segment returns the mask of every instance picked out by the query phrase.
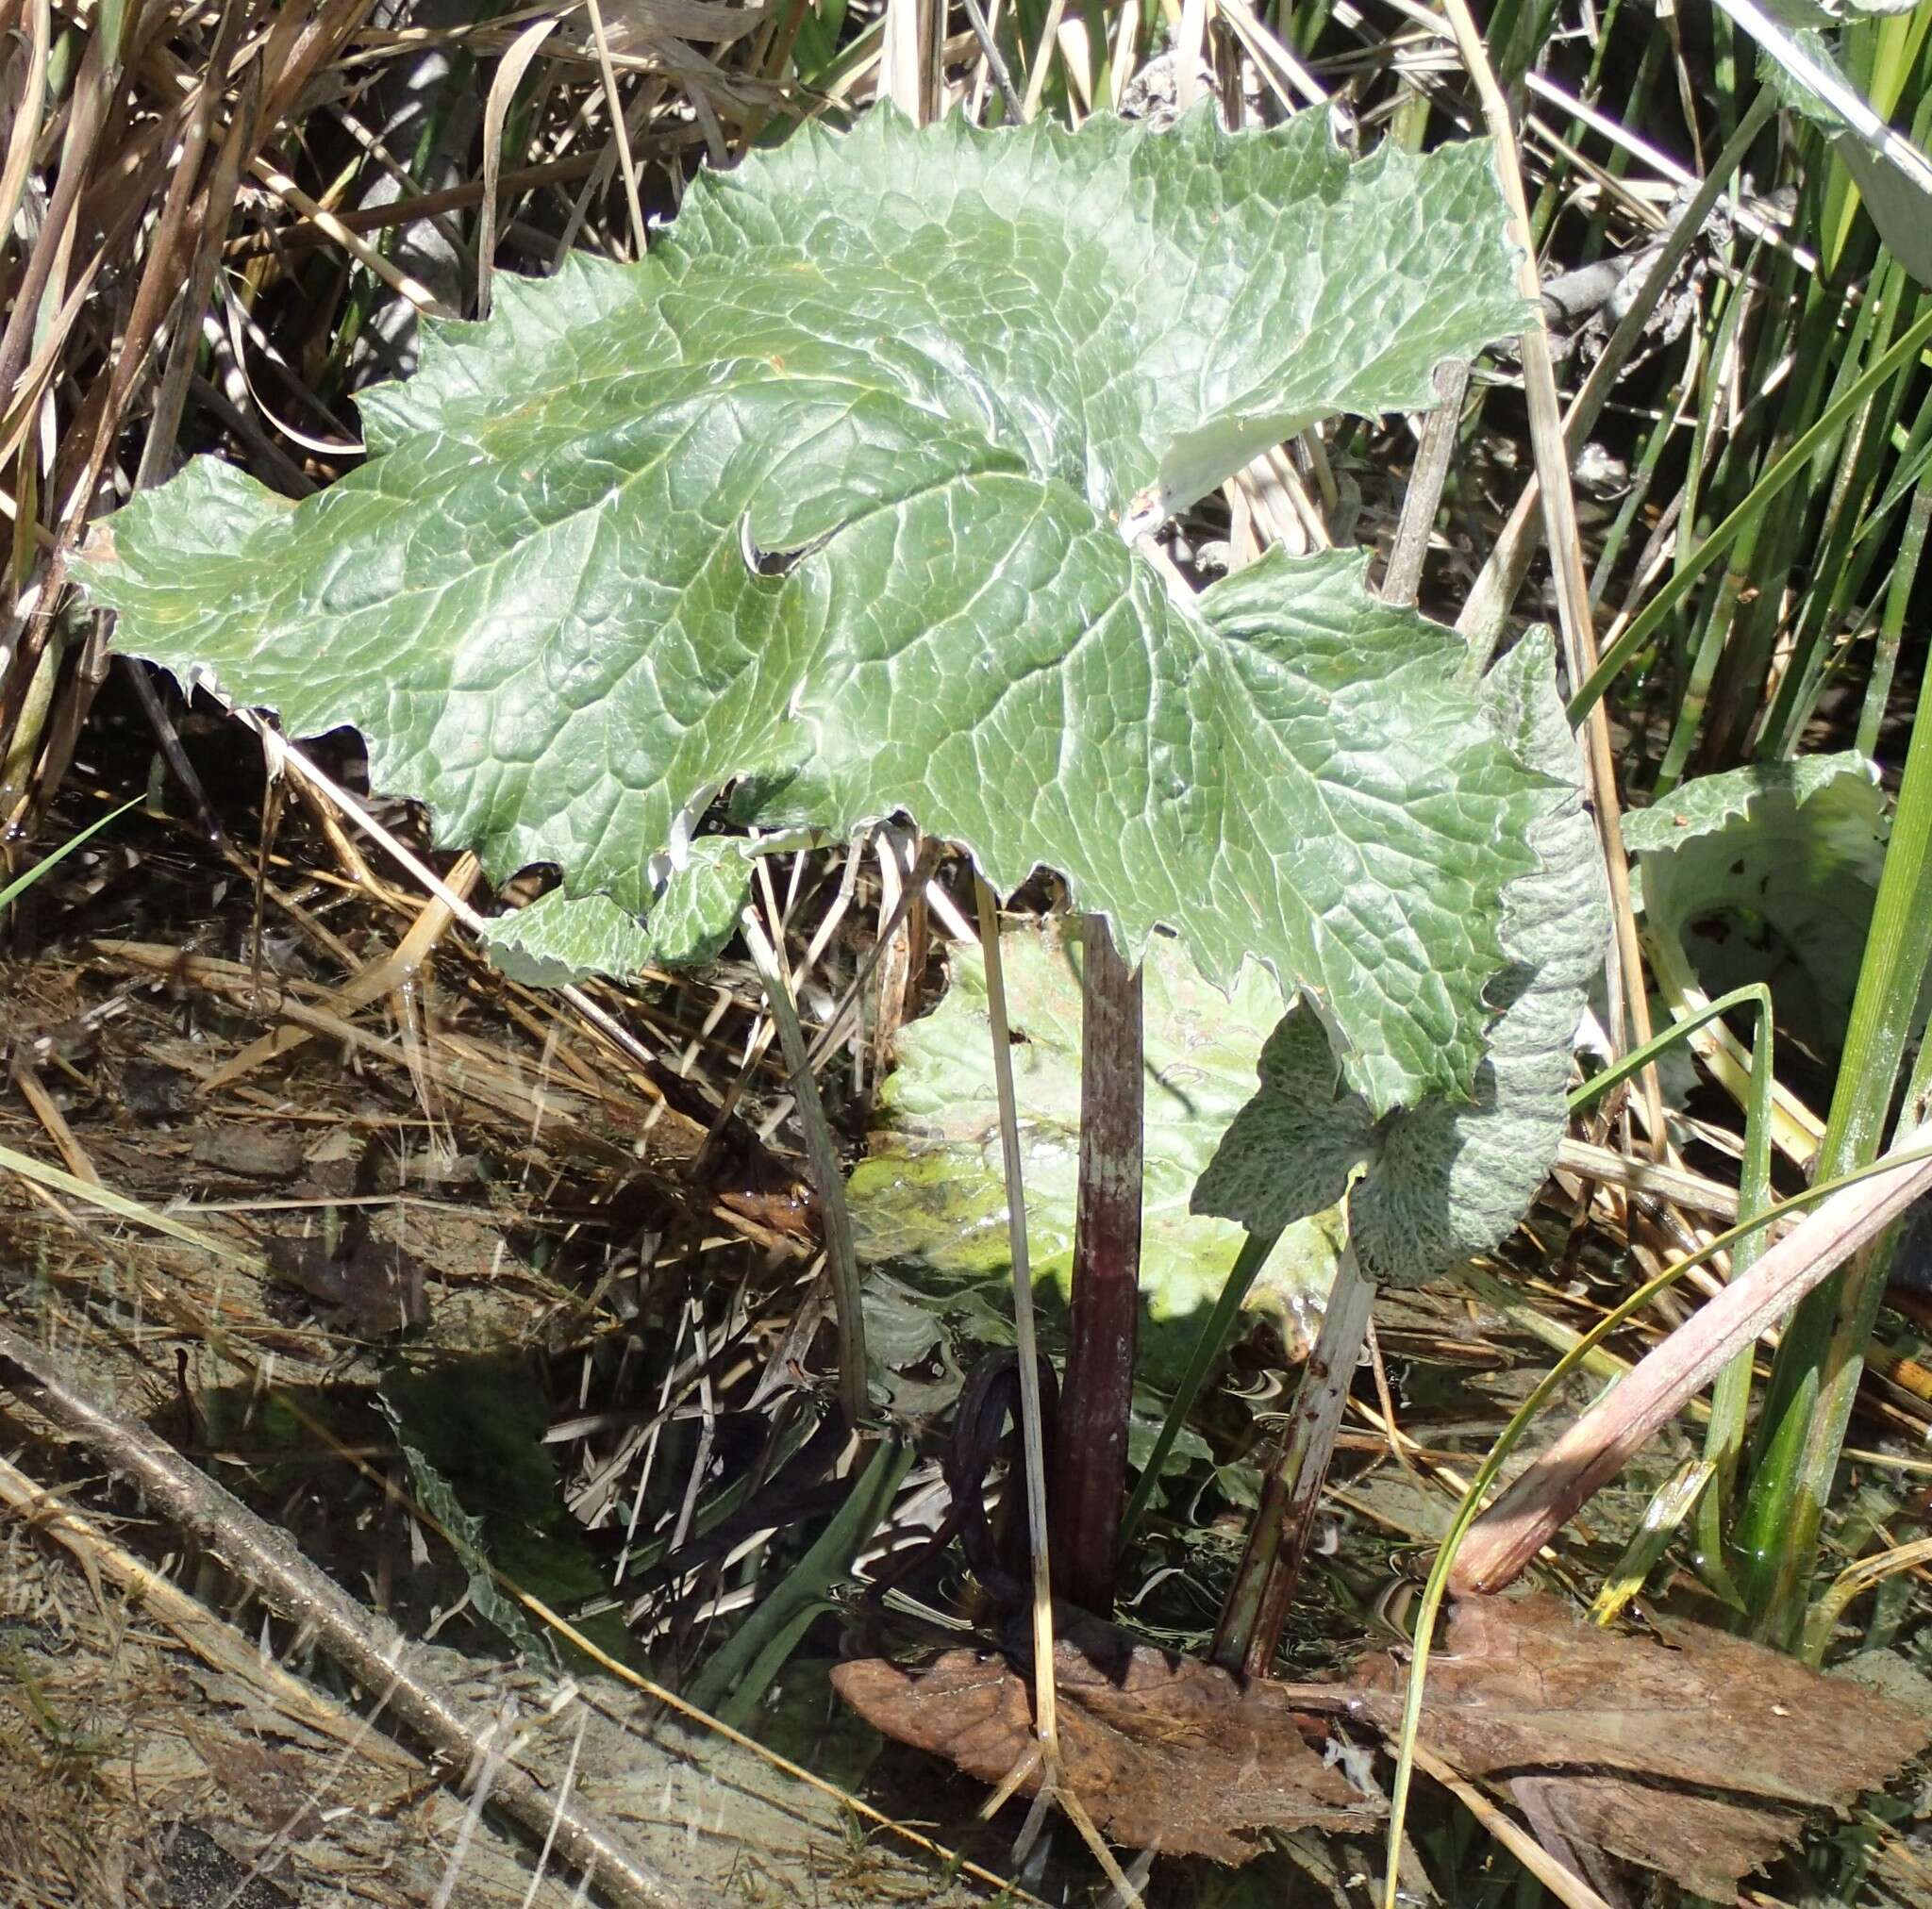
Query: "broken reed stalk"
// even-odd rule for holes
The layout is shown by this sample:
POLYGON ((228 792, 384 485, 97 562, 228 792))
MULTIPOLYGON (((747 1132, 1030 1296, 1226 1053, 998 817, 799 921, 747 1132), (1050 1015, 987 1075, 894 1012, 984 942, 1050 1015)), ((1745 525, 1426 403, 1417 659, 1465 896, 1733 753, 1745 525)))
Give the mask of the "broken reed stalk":
POLYGON ((1081 919, 1083 1009, 1081 1112, 1075 1229, 1065 1370, 1058 1419, 1050 1501, 1057 1534, 1052 1574, 1056 1595, 1105 1618, 1113 1610, 1122 1518, 1126 1487, 1128 1429, 1138 1335, 1142 1192, 1143 1054, 1141 971, 1129 969, 1113 943, 1105 917, 1090 915, 1081 919))
MULTIPOLYGON (((442 1689, 408 1664, 408 1641, 390 1621, 372 1613, 305 1558, 289 1538, 182 1457, 144 1426, 100 1406, 82 1393, 54 1359, 11 1328, 0 1322, 0 1382, 114 1469, 132 1479, 149 1500, 318 1643, 366 1693, 461 1770, 501 1729, 496 1719, 442 1689)), ((541 1842, 546 1840, 608 1901, 624 1909, 662 1909, 691 1901, 679 1888, 627 1851, 572 1798, 552 1795, 511 1760, 495 1769, 490 1797, 541 1842)))
POLYGON ((318 1732, 372 1763, 411 1771, 421 1767, 417 1756, 393 1744, 377 1727, 378 1717, 361 1715, 302 1681, 273 1655, 265 1655, 224 1618, 192 1597, 174 1581, 103 1534, 95 1519, 70 1503, 58 1491, 37 1483, 6 1459, 0 1457, 0 1502, 38 1535, 62 1547, 92 1585, 108 1580, 124 1595, 125 1606, 161 1625, 201 1663, 237 1681, 253 1702, 318 1732))
POLYGON ((1269 1469, 1244 1552, 1223 1608, 1211 1653, 1213 1661, 1248 1678, 1269 1675, 1297 1584, 1373 1306, 1374 1283, 1361 1272, 1351 1245, 1341 1255, 1317 1342, 1307 1361, 1275 1459, 1269 1469))
POLYGON ((1813 1213, 1641 1360, 1622 1382, 1579 1419, 1473 1524, 1457 1553, 1449 1583, 1458 1592, 1491 1592, 1504 1588, 1647 1439, 1718 1374, 1729 1361, 1866 1243, 1884 1233, 1932 1183, 1932 1159, 1922 1149, 1932 1134, 1923 1126, 1898 1150, 1890 1170, 1868 1175, 1828 1196, 1813 1213))

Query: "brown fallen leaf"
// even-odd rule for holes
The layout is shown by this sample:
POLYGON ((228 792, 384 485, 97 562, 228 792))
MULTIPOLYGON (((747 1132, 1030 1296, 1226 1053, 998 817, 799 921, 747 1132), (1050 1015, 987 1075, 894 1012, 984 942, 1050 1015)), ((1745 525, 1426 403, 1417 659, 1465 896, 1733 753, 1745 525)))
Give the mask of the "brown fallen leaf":
MULTIPOLYGON (((1243 1686, 1230 1672, 1147 1645, 1097 1619, 1070 1614, 1055 1643, 1063 1777, 1099 1826, 1119 1845, 1241 1864, 1261 1851, 1260 1828, 1359 1830, 1382 1813, 1380 1801, 1363 1796, 1303 1740, 1297 1711, 1281 1686, 1257 1682, 1243 1686)), ((876 1658, 849 1661, 833 1671, 834 1685, 846 1702, 886 1735, 950 1760, 984 1783, 999 1784, 1034 1742, 1030 1672, 998 1651, 959 1648, 919 1670, 876 1658)))
MULTIPOLYGON (((1847 1806, 1860 1792, 1882 1785, 1932 1739, 1932 1717, 1846 1679, 1824 1676, 1772 1650, 1678 1619, 1657 1619, 1662 1641, 1585 1624, 1557 1599, 1537 1596, 1464 1598, 1453 1603, 1446 1636, 1430 1659, 1420 1735, 1436 1755, 1468 1777, 1510 1794, 1563 1842, 1675 1877, 1693 1894, 1730 1900, 1740 1878, 1762 1866, 1797 1834, 1807 1811, 1847 1806)), ((1360 1712, 1392 1735, 1400 1729, 1407 1665, 1383 1654, 1359 1663, 1360 1712)))
POLYGON ((354 1233, 341 1253, 333 1252, 321 1236, 294 1238, 273 1235, 264 1241, 266 1256, 282 1282, 297 1288, 325 1307, 341 1312, 353 1333, 367 1338, 384 1337, 424 1324, 429 1317, 423 1264, 400 1247, 375 1237, 365 1227, 354 1233))

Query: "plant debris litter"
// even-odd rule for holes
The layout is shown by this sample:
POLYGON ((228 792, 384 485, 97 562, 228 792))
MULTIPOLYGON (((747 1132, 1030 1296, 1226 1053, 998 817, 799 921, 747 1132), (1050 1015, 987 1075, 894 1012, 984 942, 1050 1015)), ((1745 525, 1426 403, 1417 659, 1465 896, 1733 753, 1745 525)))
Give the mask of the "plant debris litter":
MULTIPOLYGON (((1582 1623, 1557 1598, 1533 1594, 1457 1600, 1426 1686, 1421 1738, 1445 1764, 1522 1809, 1591 1871, 1606 1857, 1676 1877, 1700 1895, 1724 1899, 1797 1834, 1807 1811, 1840 1808, 1891 1779, 1932 1740, 1932 1688, 1918 1708, 1844 1676, 1824 1676, 1776 1652, 1681 1619, 1658 1618, 1649 1637, 1582 1623)), ((1064 1778, 1108 1834, 1126 1846, 1243 1864, 1266 1847, 1262 1830, 1359 1828, 1384 1812, 1312 1744, 1342 1743, 1351 1721, 1391 1737, 1400 1731, 1408 1664, 1401 1653, 1374 1652, 1331 1685, 1248 1680, 1070 1613, 1056 1638, 1064 1778)), ((877 1728, 997 1784, 1033 1742, 1030 1671, 1023 1657, 1001 1650, 966 1647, 914 1670, 881 1658, 853 1659, 832 1673, 839 1694, 877 1728)))

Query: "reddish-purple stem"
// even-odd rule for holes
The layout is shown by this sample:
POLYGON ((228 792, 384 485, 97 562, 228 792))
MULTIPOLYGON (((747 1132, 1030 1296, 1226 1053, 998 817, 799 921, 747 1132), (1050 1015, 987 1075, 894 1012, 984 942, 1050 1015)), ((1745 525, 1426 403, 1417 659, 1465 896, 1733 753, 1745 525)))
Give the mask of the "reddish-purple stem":
POLYGON ((1113 1608, 1120 1525, 1125 1497, 1127 1438, 1138 1328, 1142 1184, 1142 1028, 1141 971, 1129 970, 1113 945, 1104 918, 1082 920, 1083 980, 1082 1115, 1075 1235, 1066 1370, 1056 1436, 1050 1502, 1054 1522, 1052 1567, 1056 1596, 1104 1617, 1113 1608))

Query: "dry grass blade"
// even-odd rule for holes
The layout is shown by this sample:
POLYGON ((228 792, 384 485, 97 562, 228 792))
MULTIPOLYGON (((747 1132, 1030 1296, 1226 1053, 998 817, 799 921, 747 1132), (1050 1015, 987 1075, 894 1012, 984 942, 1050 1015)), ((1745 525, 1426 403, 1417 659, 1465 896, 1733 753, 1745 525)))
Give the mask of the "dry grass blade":
POLYGON ((915 124, 926 124, 938 116, 941 79, 939 41, 943 29, 943 8, 934 0, 885 0, 882 18, 883 35, 879 77, 880 92, 915 124))
POLYGON ((1010 1056, 1011 1044, 1002 977, 997 901, 983 878, 974 874, 977 912, 986 969, 991 1038, 999 1107, 1021 1396, 1026 1511, 1032 1577, 1036 1687, 1035 1727, 1048 1761, 1048 1788, 1056 1757, 1057 1725, 1046 1461, 1018 1116, 1010 1056))
MULTIPOLYGON (((421 969, 456 918, 452 900, 435 894, 419 915, 394 951, 364 968, 325 1004, 330 1012, 345 1017, 393 990, 407 986, 421 969)), ((313 1037, 308 1030, 290 1026, 259 1038, 216 1069, 208 1077, 204 1090, 211 1094, 234 1083, 268 1061, 292 1052, 313 1037)), ((466 903, 481 872, 475 856, 465 855, 449 872, 444 883, 450 898, 466 903)))
POLYGON ((1382 594, 1392 603, 1415 604, 1430 539, 1456 447, 1469 375, 1467 365, 1445 365, 1438 368, 1434 377, 1440 403, 1424 419, 1419 451, 1403 501, 1403 507, 1383 577, 1382 594))
POLYGON ((1420 1740, 1413 1746, 1416 1764, 1458 1800, 1497 1843, 1507 1851, 1567 1909, 1611 1909, 1606 1900, 1565 1867, 1554 1860, 1541 1844, 1441 1759, 1420 1740))
POLYGON ((824 1227, 825 1248, 835 1291, 840 1336, 839 1391, 846 1426, 856 1432, 871 1418, 868 1362, 861 1286, 850 1217, 844 1200, 843 1177, 792 997, 792 981, 754 907, 745 907, 741 926, 764 987, 766 999, 777 1027, 800 1114, 824 1227))
POLYGON ((1882 1234, 1932 1185, 1932 1159, 1910 1137, 1888 1157, 1889 1170, 1842 1187, 1653 1352, 1593 1409, 1575 1421, 1472 1527, 1456 1559, 1452 1582, 1465 1590, 1498 1590, 1507 1585, 1540 1550, 1650 1436, 1760 1333, 1868 1241, 1882 1234))
POLYGON ((521 32, 502 58, 487 96, 483 123, 483 182, 480 234, 477 245, 477 282, 476 315, 479 320, 489 315, 494 262, 498 196, 502 169, 502 144, 505 120, 515 94, 532 62, 558 24, 555 17, 538 21, 521 32))
POLYGON ((1034 53, 1022 109, 1023 121, 1031 121, 1038 113, 1048 77, 1058 53, 1058 36, 1065 10, 1066 0, 1049 0, 1048 8, 1034 53))
POLYGON ((642 257, 647 246, 646 224, 639 197, 636 162, 631 148, 630 136, 619 92, 599 0, 585 0, 593 35, 599 70, 610 120, 611 135, 623 181, 630 219, 633 257, 642 257))
POLYGON ((251 162, 250 172, 295 211, 313 221, 326 236, 348 251, 359 263, 423 314, 445 318, 457 316, 425 285, 397 269, 391 261, 301 188, 285 171, 264 158, 251 162))
POLYGON ((258 1255, 236 1250, 207 1234, 91 1179, 66 1173, 7 1147, 0 1147, 0 1168, 75 1200, 100 1207, 121 1218, 160 1233, 198 1251, 232 1261, 253 1272, 264 1273, 268 1270, 258 1255))
MULTIPOLYGON (((28 103, 45 98, 45 78, 51 33, 51 10, 49 0, 30 0, 29 23, 26 33, 29 58, 8 141, 4 169, 0 169, 0 231, 11 231, 33 160, 34 149, 43 124, 36 113, 25 109, 28 103)), ((10 397, 10 393, 0 392, 0 397, 10 397)))

